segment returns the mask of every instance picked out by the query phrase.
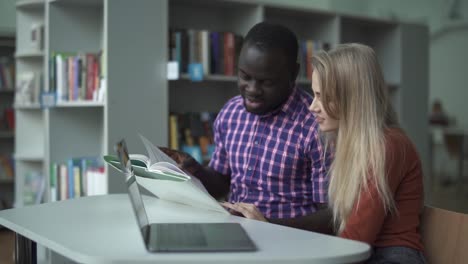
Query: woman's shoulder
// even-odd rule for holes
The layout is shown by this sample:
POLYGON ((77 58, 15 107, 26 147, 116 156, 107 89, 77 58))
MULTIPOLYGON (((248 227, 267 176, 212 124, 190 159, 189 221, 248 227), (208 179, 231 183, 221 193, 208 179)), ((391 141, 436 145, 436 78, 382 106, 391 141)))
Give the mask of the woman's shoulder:
POLYGON ((401 128, 397 127, 391 127, 386 129, 385 129, 384 133, 386 145, 388 147, 396 147, 400 146, 412 145, 412 143, 408 136, 406 134, 401 128))
POLYGON ((416 164, 420 164, 420 158, 415 146, 411 140, 401 128, 388 128, 385 132, 385 144, 386 152, 387 166, 392 165, 403 167, 407 166, 412 167, 416 164))

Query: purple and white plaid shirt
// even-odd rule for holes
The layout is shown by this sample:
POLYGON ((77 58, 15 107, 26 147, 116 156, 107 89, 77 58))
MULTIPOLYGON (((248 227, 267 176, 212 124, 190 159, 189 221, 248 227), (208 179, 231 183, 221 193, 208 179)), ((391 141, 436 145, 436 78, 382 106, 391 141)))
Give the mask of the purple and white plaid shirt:
POLYGON ((241 96, 237 96, 228 101, 218 115, 214 123, 214 139, 217 147, 208 166, 222 174, 231 176, 229 202, 254 203, 266 218, 291 218, 305 215, 317 211, 315 203, 327 203, 327 193, 328 181, 323 160, 323 150, 318 133, 318 126, 313 115, 308 109, 312 101, 311 96, 301 89, 295 87, 294 91, 282 107, 275 111, 261 116, 252 114, 246 111, 241 96))

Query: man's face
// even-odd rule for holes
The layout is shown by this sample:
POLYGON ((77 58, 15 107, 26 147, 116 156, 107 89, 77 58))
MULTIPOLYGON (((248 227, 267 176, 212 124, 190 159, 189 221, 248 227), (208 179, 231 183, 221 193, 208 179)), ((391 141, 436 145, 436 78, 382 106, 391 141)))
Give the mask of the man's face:
POLYGON ((240 55, 238 69, 238 85, 241 95, 244 100, 244 105, 247 111, 256 114, 265 114, 277 108, 287 100, 294 87, 295 75, 290 73, 295 70, 288 66, 286 56, 280 51, 275 49, 264 51, 253 45, 246 44, 242 49, 240 55))

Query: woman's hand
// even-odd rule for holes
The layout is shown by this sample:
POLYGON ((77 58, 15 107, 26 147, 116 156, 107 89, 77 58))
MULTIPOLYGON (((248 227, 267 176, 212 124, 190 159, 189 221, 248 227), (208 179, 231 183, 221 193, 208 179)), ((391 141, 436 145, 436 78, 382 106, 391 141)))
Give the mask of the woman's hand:
POLYGON ((221 205, 232 210, 241 214, 247 218, 265 222, 269 222, 268 221, 262 214, 254 204, 244 203, 236 203, 222 202, 221 205))

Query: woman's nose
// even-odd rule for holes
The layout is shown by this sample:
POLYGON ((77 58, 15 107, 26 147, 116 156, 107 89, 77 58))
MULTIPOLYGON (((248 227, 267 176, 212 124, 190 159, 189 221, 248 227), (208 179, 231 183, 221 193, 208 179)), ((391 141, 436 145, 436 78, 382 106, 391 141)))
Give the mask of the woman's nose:
POLYGON ((309 109, 310 111, 315 113, 319 111, 317 103, 315 99, 314 97, 314 99, 309 107, 309 109))

